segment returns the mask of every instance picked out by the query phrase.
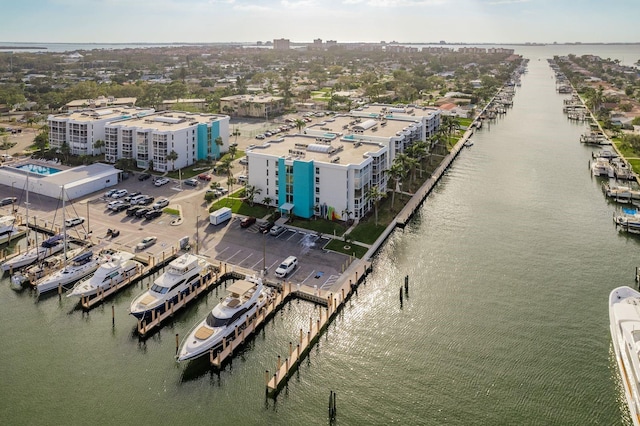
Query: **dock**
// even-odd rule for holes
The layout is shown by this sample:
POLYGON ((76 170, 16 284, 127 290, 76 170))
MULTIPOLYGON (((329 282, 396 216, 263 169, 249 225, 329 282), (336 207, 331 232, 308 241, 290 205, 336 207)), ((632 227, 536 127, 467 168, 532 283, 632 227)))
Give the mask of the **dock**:
POLYGON ((178 293, 178 300, 173 303, 166 301, 164 307, 164 312, 158 313, 154 310, 151 314, 151 321, 138 319, 136 329, 139 336, 144 337, 149 333, 159 326, 168 318, 172 317, 175 313, 179 311, 190 302, 209 290, 210 288, 214 288, 227 279, 232 278, 237 278, 236 273, 233 272, 219 276, 213 264, 205 271, 201 272, 199 284, 194 290, 185 295, 178 293))

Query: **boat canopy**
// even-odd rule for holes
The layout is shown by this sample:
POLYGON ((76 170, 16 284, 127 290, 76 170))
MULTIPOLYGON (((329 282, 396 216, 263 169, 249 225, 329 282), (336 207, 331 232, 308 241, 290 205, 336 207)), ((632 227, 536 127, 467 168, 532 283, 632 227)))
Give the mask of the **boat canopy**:
POLYGON ((57 244, 64 236, 60 234, 58 234, 42 242, 42 247, 49 248, 56 246, 57 244))
POLYGON ((84 263, 92 259, 93 253, 89 251, 81 254, 77 256, 72 259, 72 262, 79 263, 84 263))
POLYGON ((237 295, 236 297, 241 296, 251 289, 255 287, 256 283, 251 282, 244 280, 238 280, 228 287, 227 286, 227 291, 232 294, 237 295))

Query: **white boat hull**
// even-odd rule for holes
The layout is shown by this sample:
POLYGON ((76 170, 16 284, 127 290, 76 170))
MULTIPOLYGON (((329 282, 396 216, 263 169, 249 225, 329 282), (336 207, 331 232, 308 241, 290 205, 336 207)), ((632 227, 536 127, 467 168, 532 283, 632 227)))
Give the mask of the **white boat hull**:
POLYGON ((640 400, 638 379, 640 372, 640 368, 637 361, 633 362, 632 357, 637 357, 638 344, 640 335, 640 292, 628 287, 620 287, 611 291, 609 299, 609 309, 611 336, 618 367, 621 376, 625 394, 632 421, 635 426, 640 426, 640 400), (629 351, 631 351, 631 357, 629 357, 629 351))
POLYGON ((99 291, 105 291, 121 283, 127 279, 137 274, 143 268, 140 263, 133 260, 127 260, 121 264, 115 265, 107 263, 100 266, 96 272, 92 277, 77 284, 66 297, 88 297, 96 295, 99 291))
POLYGON ((40 294, 56 289, 61 286, 65 286, 83 278, 96 271, 99 265, 99 259, 95 259, 82 265, 64 268, 41 280, 36 283, 37 293, 40 294))
POLYGON ((31 249, 25 253, 19 255, 6 261, 6 262, 2 264, 2 270, 6 272, 7 271, 14 270, 31 264, 39 260, 43 260, 43 259, 64 250, 62 245, 60 245, 48 248, 40 247, 31 249))

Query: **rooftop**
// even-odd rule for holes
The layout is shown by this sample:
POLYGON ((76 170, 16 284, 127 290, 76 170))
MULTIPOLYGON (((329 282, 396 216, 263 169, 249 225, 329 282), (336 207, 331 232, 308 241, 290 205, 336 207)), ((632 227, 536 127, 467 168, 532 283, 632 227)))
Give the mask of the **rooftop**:
MULTIPOLYGON (((347 115, 338 115, 308 127, 314 134, 320 131, 337 134, 348 139, 350 135, 356 134, 360 135, 358 139, 362 139, 368 136, 374 138, 389 138, 397 136, 399 132, 403 131, 412 123, 405 121, 391 119, 387 120, 346 116, 347 115)), ((416 124, 419 121, 415 120, 416 124)))
POLYGON ((201 124, 205 124, 221 120, 229 116, 218 114, 192 113, 177 111, 167 111, 165 112, 155 113, 110 123, 113 125, 118 125, 122 127, 130 127, 150 129, 165 131, 172 131, 189 128, 194 125, 201 124))
POLYGON ((277 139, 268 141, 261 145, 250 149, 247 153, 266 154, 278 157, 282 157, 301 160, 345 165, 348 164, 361 164, 367 157, 367 153, 375 153, 387 149, 384 145, 370 142, 364 143, 357 141, 348 141, 339 139, 334 135, 326 138, 297 134, 295 135, 286 135, 277 139))
POLYGON ((153 113, 153 109, 132 107, 107 107, 103 108, 78 110, 72 112, 50 115, 48 119, 61 120, 67 120, 79 122, 88 122, 98 120, 117 120, 143 114, 144 115, 153 113))
POLYGON ((80 107, 84 106, 89 107, 98 107, 110 105, 132 105, 136 103, 137 98, 133 97, 129 97, 117 98, 100 96, 94 99, 83 99, 75 100, 71 101, 66 104, 67 107, 80 107))
POLYGON ((236 95, 224 97, 219 100, 224 101, 238 101, 258 103, 266 103, 283 100, 283 97, 274 96, 266 94, 258 95, 249 95, 243 94, 245 95, 236 95))
POLYGON ((381 114, 389 118, 400 118, 429 116, 437 113, 438 112, 437 108, 431 107, 422 107, 414 105, 395 105, 371 104, 355 109, 354 112, 367 113, 371 114, 372 116, 381 114))

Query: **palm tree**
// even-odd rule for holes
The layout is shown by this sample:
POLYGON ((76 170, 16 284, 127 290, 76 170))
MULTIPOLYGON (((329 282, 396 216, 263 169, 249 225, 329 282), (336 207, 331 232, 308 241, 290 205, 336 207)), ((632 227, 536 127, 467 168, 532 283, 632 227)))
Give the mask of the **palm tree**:
POLYGON ((94 148, 97 149, 99 154, 102 153, 102 149, 105 145, 105 144, 104 140, 100 139, 97 139, 94 144, 94 148))
POLYGON ((235 128, 232 133, 232 137, 233 135, 235 138, 234 142, 237 144, 237 137, 241 135, 241 133, 239 129, 237 128, 235 128))
POLYGON ((386 194, 380 191, 377 185, 374 185, 367 190, 365 194, 365 199, 366 197, 367 202, 372 201, 374 205, 375 221, 375 225, 378 226, 378 206, 379 202, 386 194))
POLYGON ((224 143, 222 138, 219 136, 217 137, 216 137, 214 141, 218 148, 218 155, 216 159, 216 160, 220 158, 220 147, 222 147, 224 143))
POLYGON ((230 196, 231 191, 231 187, 236 183, 236 179, 233 176, 229 175, 227 179, 228 192, 230 196))
POLYGON ((302 128, 303 128, 306 126, 306 122, 304 120, 300 119, 296 119, 294 123, 299 132, 301 132, 302 128))
POLYGON ((65 163, 68 162, 68 159, 71 152, 71 148, 69 144, 65 141, 61 144, 60 151, 62 153, 65 163))
POLYGON ((391 209, 393 209, 394 202, 395 198, 395 194, 398 188, 398 183, 403 179, 406 174, 406 170, 402 163, 394 161, 391 167, 385 171, 388 177, 394 181, 394 187, 392 191, 391 209))
POLYGON ((262 201, 264 205, 270 206, 273 201, 273 198, 269 196, 265 196, 262 201))
POLYGON ((256 188, 255 186, 251 185, 247 185, 245 188, 245 197, 251 206, 255 205, 254 204, 254 200, 255 196, 261 194, 262 190, 261 188, 256 188))
MULTIPOLYGON (((427 154, 427 147, 425 141, 416 141, 407 151, 408 155, 418 161, 418 165, 422 165, 422 161, 427 154)), ((411 180, 413 181, 415 177, 415 167, 412 171, 413 175, 411 180)), ((422 177, 422 171, 424 170, 420 166, 420 177, 422 177)))
POLYGON ((172 162, 172 170, 175 170, 175 160, 177 160, 179 156, 178 153, 173 150, 171 152, 166 155, 166 160, 168 160, 172 162))
POLYGON ((231 158, 231 160, 235 159, 235 156, 237 152, 237 146, 233 146, 233 145, 229 147, 229 149, 228 153, 231 158))

